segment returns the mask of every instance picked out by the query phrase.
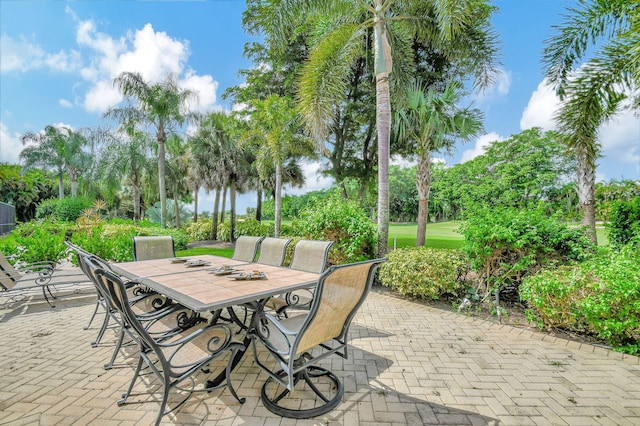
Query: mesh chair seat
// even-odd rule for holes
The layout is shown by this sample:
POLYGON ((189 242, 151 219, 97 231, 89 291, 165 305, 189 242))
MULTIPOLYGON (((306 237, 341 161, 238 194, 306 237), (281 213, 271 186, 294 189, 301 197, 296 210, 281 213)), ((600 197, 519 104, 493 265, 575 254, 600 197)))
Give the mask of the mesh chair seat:
POLYGON ((276 266, 283 266, 285 258, 287 246, 291 241, 291 239, 267 237, 262 240, 260 245, 260 249, 257 261, 257 263, 276 266))
POLYGON ((252 236, 241 236, 236 240, 234 248, 234 252, 231 259, 249 262, 254 262, 260 244, 264 237, 252 236))
POLYGON ((175 257, 175 250, 173 236, 132 236, 133 246, 133 255, 134 261, 150 260, 154 259, 169 258, 175 257))

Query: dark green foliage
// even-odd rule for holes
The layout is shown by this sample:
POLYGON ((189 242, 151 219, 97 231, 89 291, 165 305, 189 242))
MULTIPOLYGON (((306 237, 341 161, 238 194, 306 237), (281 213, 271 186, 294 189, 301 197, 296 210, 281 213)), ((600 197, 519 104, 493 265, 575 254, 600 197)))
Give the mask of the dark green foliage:
POLYGON ((18 225, 12 233, 10 238, 6 238, 1 240, 0 250, 6 255, 17 255, 20 262, 32 263, 42 261, 48 261, 56 263, 66 256, 66 247, 64 244, 64 238, 70 226, 65 224, 46 220, 37 220, 18 225))
POLYGON ((463 222, 460 229, 465 238, 463 249, 471 260, 473 269, 478 272, 488 291, 494 288, 501 288, 506 285, 517 288, 524 277, 531 275, 546 266, 562 264, 572 260, 582 261, 586 259, 594 252, 595 248, 581 228, 571 228, 559 220, 557 216, 547 217, 542 206, 528 210, 498 207, 478 209, 463 222))
POLYGON ((638 247, 640 237, 636 239, 618 251, 607 252, 584 262, 565 266, 555 269, 546 269, 524 280, 520 290, 521 299, 528 301, 529 307, 528 315, 542 328, 555 329, 559 328, 577 332, 596 335, 618 350, 630 353, 640 353, 640 251, 638 247))
POLYGON ((610 221, 607 225, 609 241, 612 246, 616 247, 620 247, 626 244, 635 236, 640 235, 640 196, 630 201, 620 201, 613 203, 611 212, 610 221))
POLYGON ((31 170, 22 174, 22 167, 15 165, 10 165, 2 164, 0 167, 0 201, 5 202, 14 206, 16 210, 16 220, 19 222, 26 222, 36 217, 36 207, 44 200, 51 198, 56 194, 57 188, 55 181, 47 177, 44 172, 37 170, 31 170))
POLYGON ((420 298, 436 300, 445 295, 455 295, 465 288, 463 278, 468 270, 468 261, 465 255, 459 250, 436 249, 423 247, 417 248, 408 248, 393 250, 388 255, 388 262, 382 265, 379 276, 380 280, 383 285, 404 295, 420 298))
POLYGON ((293 224, 295 234, 308 239, 335 241, 329 255, 329 264, 343 264, 372 258, 377 244, 377 233, 374 226, 364 211, 362 211, 356 203, 344 200, 338 196, 334 196, 308 208, 301 213, 299 219, 295 220, 293 224))
POLYGON ((57 220, 65 222, 75 222, 82 214, 85 210, 90 208, 92 205, 91 201, 82 197, 67 197, 60 199, 50 199, 43 202, 39 205, 36 211, 36 219, 42 219, 54 216, 57 220))
POLYGON ((36 219, 55 218, 56 210, 58 204, 59 198, 50 198, 52 199, 45 200, 37 206, 35 216, 36 219))

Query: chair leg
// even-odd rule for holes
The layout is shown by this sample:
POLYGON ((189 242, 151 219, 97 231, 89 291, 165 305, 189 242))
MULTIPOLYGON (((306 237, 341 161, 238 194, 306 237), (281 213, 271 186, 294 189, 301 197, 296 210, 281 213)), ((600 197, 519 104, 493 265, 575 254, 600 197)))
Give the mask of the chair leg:
POLYGON ((126 393, 122 394, 122 399, 117 402, 118 406, 124 405, 133 388, 138 376, 139 376, 142 366, 144 361, 142 355, 140 355, 138 361, 138 363, 128 389, 126 393))
MULTIPOLYGON (((165 371, 164 377, 163 390, 163 396, 158 416, 155 423, 156 426, 159 426, 162 418, 166 414, 172 410, 165 411, 167 404, 169 394, 170 386, 170 378, 165 371)), ((187 401, 185 400, 183 403, 187 401)))
POLYGON ((90 327, 96 315, 100 305, 100 300, 98 300, 97 299, 95 308, 87 326, 84 327, 84 330, 88 330, 90 327))
POLYGON ((92 348, 93 347, 97 347, 101 340, 108 326, 110 315, 108 311, 106 311, 104 320, 100 330, 99 331, 95 341, 91 343, 92 348))
MULTIPOLYGON (((330 371, 320 367, 314 366, 309 366, 294 375, 294 390, 289 390, 272 377, 269 377, 262 387, 261 395, 261 399, 265 407, 270 411, 280 416, 289 418, 302 419, 316 417, 329 412, 339 405, 344 394, 344 389, 342 384, 338 377, 330 371), (308 387, 322 402, 321 404, 307 409, 302 409, 290 408, 298 406, 297 399, 294 395, 296 385, 303 381, 308 387), (329 397, 314 383, 314 379, 318 379, 323 378, 328 379, 328 383, 324 383, 323 386, 328 386, 330 392, 335 394, 329 397), (275 389, 274 396, 270 397, 268 388, 275 384, 275 389), (287 406, 290 401, 286 398, 290 396, 293 401, 291 407, 287 406)), ((276 374, 282 379, 286 379, 286 375, 282 370, 276 374)))
POLYGON ((105 370, 108 370, 112 368, 116 358, 122 346, 125 334, 124 327, 123 325, 120 330, 119 337, 116 345, 112 354, 112 356, 109 362, 103 366, 105 370))
POLYGON ((56 298, 51 292, 51 291, 48 285, 43 285, 42 288, 43 295, 50 307, 54 308, 55 306, 54 302, 53 304, 52 302, 47 295, 47 291, 51 297, 51 299, 55 300, 56 298))

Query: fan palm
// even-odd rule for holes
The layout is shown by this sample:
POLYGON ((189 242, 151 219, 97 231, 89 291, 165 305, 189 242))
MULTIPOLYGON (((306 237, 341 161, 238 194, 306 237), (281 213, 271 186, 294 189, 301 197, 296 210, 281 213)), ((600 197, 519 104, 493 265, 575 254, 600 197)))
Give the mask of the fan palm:
POLYGON ((431 152, 436 152, 443 149, 450 149, 458 139, 467 140, 478 135, 482 128, 482 113, 476 109, 456 107, 461 98, 462 93, 458 84, 452 83, 447 86, 443 93, 437 93, 433 90, 426 91, 420 82, 416 82, 407 92, 406 103, 396 114, 396 127, 398 139, 407 144, 408 152, 417 154, 418 164, 416 175, 416 182, 419 198, 416 246, 425 246, 425 240, 429 195, 431 184, 431 152))

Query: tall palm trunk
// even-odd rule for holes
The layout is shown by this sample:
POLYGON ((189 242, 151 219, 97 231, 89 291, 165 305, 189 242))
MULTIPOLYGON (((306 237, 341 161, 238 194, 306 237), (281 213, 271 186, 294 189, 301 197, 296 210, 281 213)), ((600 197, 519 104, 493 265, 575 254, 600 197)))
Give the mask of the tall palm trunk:
POLYGON ((64 190, 63 177, 63 173, 61 170, 58 174, 58 179, 59 195, 59 199, 60 199, 64 198, 64 190))
POLYGON ((180 228, 181 224, 180 213, 180 208, 178 200, 178 189, 177 180, 174 184, 173 192, 174 196, 174 204, 175 222, 175 226, 176 228, 180 228))
POLYGON ((165 173, 165 159, 166 155, 165 148, 165 138, 164 129, 160 128, 157 135, 158 147, 158 169, 161 215, 161 227, 166 229, 166 219, 167 215, 166 196, 165 173))
POLYGON ((426 245, 426 231, 428 216, 428 207, 431 182, 430 159, 430 155, 428 150, 424 150, 419 157, 419 161, 416 180, 419 199, 418 208, 416 246, 418 247, 426 245))
POLYGON ((217 240, 217 234, 218 220, 219 210, 220 194, 220 190, 221 190, 220 186, 216 186, 215 191, 214 207, 213 210, 212 221, 211 240, 217 240))
POLYGON ((222 203, 220 215, 220 223, 224 223, 225 218, 226 202, 227 190, 227 186, 226 184, 222 186, 222 203))
POLYGON ((134 222, 137 226, 140 218, 140 191, 138 183, 136 180, 132 181, 133 211, 133 216, 134 222))
POLYGON ((378 237, 377 256, 382 257, 386 256, 388 249, 389 213, 389 171, 390 137, 391 113, 388 73, 376 74, 376 109, 378 141, 378 237))
POLYGON ((262 190, 260 187, 257 191, 257 203, 255 217, 258 222, 261 222, 262 210, 262 190))
POLYGON ((199 185, 196 184, 194 190, 194 216, 193 220, 194 222, 198 222, 198 199, 199 185))
POLYGON ((589 158, 585 148, 581 147, 576 147, 577 165, 577 190, 579 198, 579 207, 583 212, 582 224, 589 227, 589 237, 594 244, 597 244, 597 239, 595 219, 595 165, 589 158))
POLYGON ((236 239, 235 235, 236 221, 236 179, 232 176, 230 180, 230 239, 233 243, 236 239))
POLYGON ((276 163, 276 171, 275 194, 275 200, 274 205, 275 215, 275 237, 280 237, 281 219, 281 198, 282 176, 282 167, 280 163, 276 163))

